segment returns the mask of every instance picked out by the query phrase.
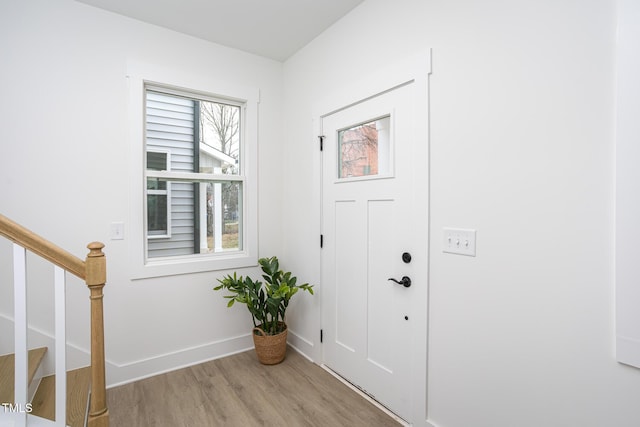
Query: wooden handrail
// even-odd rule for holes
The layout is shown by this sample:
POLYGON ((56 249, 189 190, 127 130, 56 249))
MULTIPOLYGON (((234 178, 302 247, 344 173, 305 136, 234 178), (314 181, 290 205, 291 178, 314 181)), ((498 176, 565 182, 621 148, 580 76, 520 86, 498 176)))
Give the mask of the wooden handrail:
POLYGON ((6 217, 0 214, 0 235, 1 235, 58 266, 70 272, 81 279, 85 280, 85 262, 70 253, 6 217))
POLYGON ((104 244, 97 242, 90 243, 87 247, 90 251, 84 261, 4 216, 0 214, 0 235, 4 237, 84 280, 90 291, 91 313, 91 395, 87 426, 92 427, 109 427, 109 413, 106 400, 105 356, 104 347, 103 294, 103 289, 106 283, 106 257, 102 251, 104 244))

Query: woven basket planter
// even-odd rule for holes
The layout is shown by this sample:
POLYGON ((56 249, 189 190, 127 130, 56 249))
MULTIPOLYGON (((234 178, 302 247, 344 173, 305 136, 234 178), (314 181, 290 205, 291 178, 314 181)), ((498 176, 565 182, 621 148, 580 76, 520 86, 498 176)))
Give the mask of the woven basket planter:
POLYGON ((285 323, 283 332, 276 335, 268 335, 259 327, 255 327, 253 330, 253 337, 255 350, 259 360, 262 364, 269 365, 277 364, 283 361, 286 353, 287 337, 288 330, 285 323))

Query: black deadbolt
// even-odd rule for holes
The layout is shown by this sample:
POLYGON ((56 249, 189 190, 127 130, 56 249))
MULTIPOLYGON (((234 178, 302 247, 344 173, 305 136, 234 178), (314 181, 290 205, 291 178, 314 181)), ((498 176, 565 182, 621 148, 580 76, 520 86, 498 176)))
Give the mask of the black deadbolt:
POLYGON ((405 251, 402 255, 402 258, 403 262, 408 263, 410 263, 412 258, 410 253, 406 252, 405 251))

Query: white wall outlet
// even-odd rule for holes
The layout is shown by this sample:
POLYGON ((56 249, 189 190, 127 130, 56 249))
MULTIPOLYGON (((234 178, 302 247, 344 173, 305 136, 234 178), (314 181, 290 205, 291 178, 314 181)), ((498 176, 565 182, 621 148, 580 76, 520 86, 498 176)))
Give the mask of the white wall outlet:
POLYGON ((472 229, 443 228, 443 252, 471 256, 476 256, 476 230, 472 229))
POLYGON ((122 222, 112 222, 110 228, 110 236, 111 240, 123 240, 124 238, 124 223, 122 222))

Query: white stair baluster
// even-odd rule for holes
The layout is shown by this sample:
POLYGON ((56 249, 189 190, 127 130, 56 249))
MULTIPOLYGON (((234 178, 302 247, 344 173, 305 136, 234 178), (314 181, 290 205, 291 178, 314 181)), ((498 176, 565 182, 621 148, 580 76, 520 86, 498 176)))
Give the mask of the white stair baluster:
POLYGON ((26 249, 14 243, 13 249, 14 285, 14 316, 15 320, 14 329, 14 342, 15 364, 14 371, 15 375, 14 380, 14 401, 16 406, 12 410, 15 421, 15 426, 26 426, 27 419, 26 414, 27 409, 28 381, 28 360, 27 337, 27 303, 26 280, 26 249))
POLYGON ((67 385, 66 364, 66 272, 61 268, 55 265, 54 280, 55 294, 54 298, 55 310, 55 371, 56 379, 55 383, 56 395, 55 410, 56 426, 66 426, 66 398, 67 394, 66 389, 67 385))

